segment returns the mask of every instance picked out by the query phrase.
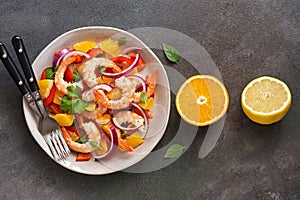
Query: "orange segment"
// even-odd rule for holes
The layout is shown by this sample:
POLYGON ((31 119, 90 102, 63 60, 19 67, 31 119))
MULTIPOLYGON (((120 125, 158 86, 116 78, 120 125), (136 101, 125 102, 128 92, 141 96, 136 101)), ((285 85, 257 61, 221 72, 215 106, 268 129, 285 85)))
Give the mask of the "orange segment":
POLYGON ((96 42, 88 41, 85 41, 77 43, 72 47, 76 50, 77 50, 81 51, 86 52, 96 46, 96 42))
POLYGON ((45 79, 41 80, 38 80, 37 82, 40 92, 42 99, 44 99, 48 97, 50 93, 50 91, 54 83, 54 81, 50 79, 45 79))
POLYGON ((60 126, 71 126, 73 123, 75 118, 74 115, 70 115, 66 114, 62 113, 64 114, 57 114, 52 117, 60 126))
POLYGON ((215 77, 208 75, 195 75, 186 80, 182 85, 178 91, 176 97, 176 107, 179 113, 184 120, 189 123, 196 126, 204 126, 209 125, 215 122, 225 115, 228 108, 229 100, 228 92, 222 82, 215 77))

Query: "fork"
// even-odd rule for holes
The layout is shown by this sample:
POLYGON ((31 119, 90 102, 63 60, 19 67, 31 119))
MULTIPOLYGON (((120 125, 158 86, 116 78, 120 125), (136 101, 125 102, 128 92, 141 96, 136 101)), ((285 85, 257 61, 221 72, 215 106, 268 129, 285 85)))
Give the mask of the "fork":
POLYGON ((20 36, 14 36, 12 39, 12 43, 25 76, 26 82, 24 80, 18 69, 14 63, 5 46, 3 43, 0 43, 0 58, 10 75, 18 87, 27 103, 28 103, 37 118, 38 122, 38 130, 42 135, 48 146, 53 156, 56 161, 64 160, 70 155, 70 151, 62 135, 60 127, 55 120, 49 117, 43 103, 39 90, 36 79, 22 40, 20 36))

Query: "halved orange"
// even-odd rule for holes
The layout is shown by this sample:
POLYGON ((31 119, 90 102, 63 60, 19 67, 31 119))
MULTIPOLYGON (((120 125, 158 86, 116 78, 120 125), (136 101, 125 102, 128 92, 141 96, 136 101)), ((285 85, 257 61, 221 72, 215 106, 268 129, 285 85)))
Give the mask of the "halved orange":
POLYGON ((209 75, 194 75, 186 80, 179 89, 176 96, 176 106, 177 110, 180 115, 186 122, 195 126, 206 126, 211 124, 217 121, 223 117, 226 113, 228 108, 229 102, 229 96, 227 90, 222 82, 217 78, 213 76, 209 75))

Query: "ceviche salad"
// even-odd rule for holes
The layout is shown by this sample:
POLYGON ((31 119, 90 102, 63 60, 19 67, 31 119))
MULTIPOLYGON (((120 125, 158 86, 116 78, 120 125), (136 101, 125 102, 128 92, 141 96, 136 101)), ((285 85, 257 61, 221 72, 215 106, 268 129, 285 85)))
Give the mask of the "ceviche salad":
POLYGON ((45 68, 38 83, 44 103, 49 113, 49 116, 56 120, 60 126, 64 137, 70 149, 76 153, 76 161, 100 160, 112 155, 115 150, 131 152, 144 142, 144 138, 148 130, 149 119, 154 118, 150 111, 154 103, 154 94, 158 72, 154 70, 153 74, 146 74, 141 73, 146 66, 142 57, 139 52, 144 51, 138 47, 122 48, 126 42, 126 38, 120 38, 116 40, 107 38, 98 43, 91 41, 83 41, 73 45, 64 49, 59 49, 53 53, 53 61, 52 65, 45 68))

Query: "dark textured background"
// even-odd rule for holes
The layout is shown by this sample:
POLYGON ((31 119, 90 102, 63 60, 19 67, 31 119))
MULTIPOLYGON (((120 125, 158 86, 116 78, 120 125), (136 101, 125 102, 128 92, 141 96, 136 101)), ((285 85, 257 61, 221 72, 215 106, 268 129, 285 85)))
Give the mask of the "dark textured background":
MULTIPOLYGON (((173 164, 160 170, 143 174, 135 174, 122 172, 101 176, 90 176, 74 173, 56 164, 42 151, 29 132, 24 119, 21 96, 1 63, 0 66, 0 105, 1 109, 0 124, 0 199, 164 199, 292 199, 300 199, 300 108, 300 88, 299 84, 300 72, 300 36, 299 15, 300 5, 299 0, 204 0, 172 1, 168 0, 158 1, 153 0, 127 1, 94 1, 90 0, 80 1, 16 1, 12 0, 0 2, 0 41, 6 44, 11 52, 10 38, 16 34, 21 35, 26 42, 29 56, 32 61, 47 44, 62 33, 78 27, 93 25, 100 25, 116 27, 126 30, 143 27, 162 27, 178 31, 191 37, 206 49, 219 68, 231 99, 230 105, 222 135, 213 151, 206 158, 199 160, 198 154, 205 132, 200 128, 190 148, 173 164), (288 115, 280 122, 270 126, 263 126, 250 122, 242 112, 239 99, 243 88, 251 79, 263 75, 269 75, 280 78, 288 84, 293 95, 293 102, 288 115)), ((174 125, 179 119, 173 104, 170 124, 174 125)), ((156 52, 163 63, 167 62, 161 52, 156 52)), ((166 134, 171 133, 174 128, 169 126, 166 134)), ((167 142, 168 135, 161 142, 167 142)), ((183 67, 182 72, 188 72, 183 67)))

